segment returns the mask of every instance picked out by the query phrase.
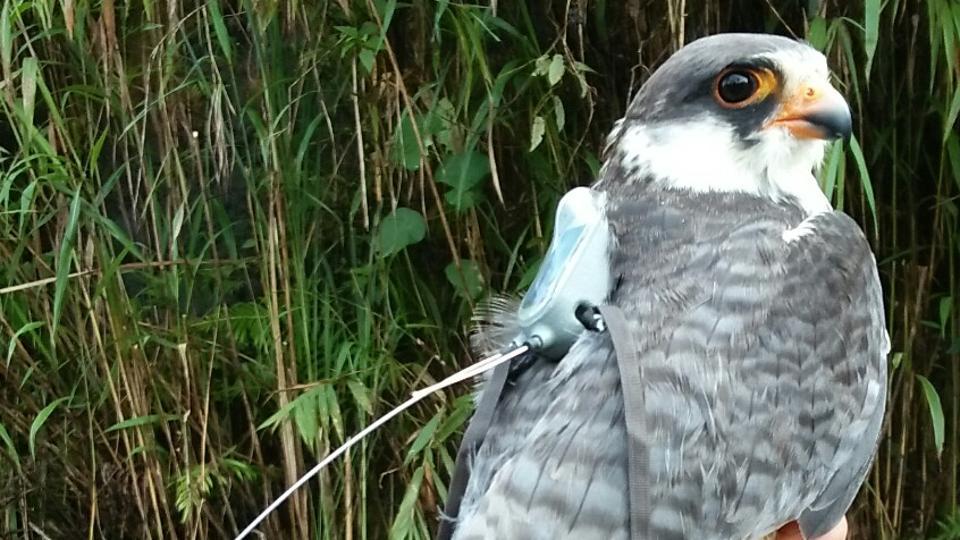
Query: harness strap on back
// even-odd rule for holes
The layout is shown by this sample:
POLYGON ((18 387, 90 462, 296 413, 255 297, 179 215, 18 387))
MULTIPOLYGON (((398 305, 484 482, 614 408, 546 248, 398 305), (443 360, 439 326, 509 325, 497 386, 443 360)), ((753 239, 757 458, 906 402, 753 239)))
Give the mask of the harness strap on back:
POLYGON ((447 500, 437 534, 436 540, 451 540, 462 501, 469 478, 473 455, 478 451, 492 422, 493 416, 510 370, 510 361, 495 367, 468 428, 465 433, 457 453, 455 468, 449 487, 447 500))
MULTIPOLYGON (((645 431, 644 402, 641 371, 636 349, 624 315, 617 306, 603 305, 588 311, 599 311, 601 320, 591 320, 588 313, 578 311, 577 316, 589 330, 609 332, 617 360, 621 383, 627 439, 630 528, 632 540, 647 540, 650 517, 648 467, 649 455, 637 436, 645 431)), ((456 463, 436 540, 450 540, 456 527, 462 501, 469 478, 473 455, 478 451, 492 422, 494 413, 511 370, 510 362, 495 367, 457 452, 456 463)))
POLYGON ((631 539, 636 540, 644 540, 648 538, 650 516, 649 493, 649 455, 638 436, 646 431, 646 424, 642 378, 637 351, 623 313, 618 307, 610 305, 601 305, 599 310, 611 338, 615 351, 620 375, 627 437, 629 502, 631 539))

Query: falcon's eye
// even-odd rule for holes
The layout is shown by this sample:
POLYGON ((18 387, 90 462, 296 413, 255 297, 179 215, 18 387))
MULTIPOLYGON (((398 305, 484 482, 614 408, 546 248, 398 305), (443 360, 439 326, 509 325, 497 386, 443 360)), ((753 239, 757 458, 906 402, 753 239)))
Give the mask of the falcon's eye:
POLYGON ((721 72, 716 79, 714 90, 714 100, 723 107, 731 109, 738 109, 760 101, 769 95, 777 85, 777 78, 770 70, 749 68, 731 67, 721 72))
POLYGON ((754 95, 759 86, 756 76, 752 73, 744 71, 731 71, 721 77, 718 82, 717 93, 718 97, 726 104, 735 105, 745 101, 754 95))

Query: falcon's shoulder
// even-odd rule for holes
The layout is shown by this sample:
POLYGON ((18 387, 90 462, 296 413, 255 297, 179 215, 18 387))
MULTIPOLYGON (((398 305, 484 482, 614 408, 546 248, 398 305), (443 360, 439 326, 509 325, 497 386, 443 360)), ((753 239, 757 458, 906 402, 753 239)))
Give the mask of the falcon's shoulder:
POLYGON ((839 404, 840 410, 834 426, 821 435, 836 448, 820 448, 820 456, 826 458, 822 466, 824 484, 817 496, 798 518, 805 537, 817 537, 831 530, 849 508, 872 463, 883 419, 886 391, 886 359, 890 349, 890 341, 885 327, 882 291, 874 255, 865 236, 855 221, 845 214, 832 212, 812 219, 812 233, 792 240, 797 263, 810 268, 809 279, 823 278, 821 300, 813 304, 820 307, 827 320, 836 324, 835 333, 844 335, 841 349, 822 355, 822 378, 834 394, 833 401, 839 404))

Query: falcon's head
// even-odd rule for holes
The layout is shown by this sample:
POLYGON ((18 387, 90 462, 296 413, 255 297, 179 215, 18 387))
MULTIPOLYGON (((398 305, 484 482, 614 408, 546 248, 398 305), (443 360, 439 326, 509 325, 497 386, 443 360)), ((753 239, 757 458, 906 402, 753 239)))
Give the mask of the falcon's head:
POLYGON ((626 182, 648 179, 669 187, 699 191, 729 191, 764 196, 779 201, 792 198, 808 213, 829 209, 829 203, 819 189, 812 171, 822 161, 827 140, 850 136, 851 113, 843 97, 831 86, 825 57, 807 44, 778 36, 752 34, 722 34, 693 41, 672 56, 645 83, 611 137, 608 164, 614 159, 626 182))

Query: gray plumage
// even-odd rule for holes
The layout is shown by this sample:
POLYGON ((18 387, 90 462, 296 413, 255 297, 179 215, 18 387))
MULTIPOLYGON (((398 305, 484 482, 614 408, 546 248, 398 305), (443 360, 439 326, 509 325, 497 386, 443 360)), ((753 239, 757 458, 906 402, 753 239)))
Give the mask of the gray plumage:
MULTIPOLYGON (((670 98, 684 105, 669 109, 669 91, 695 87, 699 77, 709 80, 733 61, 770 58, 769 54, 809 54, 805 45, 769 36, 729 36, 678 54, 646 84, 611 139, 606 163, 595 189, 607 192, 606 217, 615 246, 610 253, 610 270, 616 281, 608 301, 622 309, 631 327, 644 387, 647 432, 632 434, 649 455, 651 539, 757 539, 796 519, 807 539, 828 532, 846 512, 869 468, 882 422, 886 391, 886 355, 889 349, 876 264, 865 237, 852 219, 830 209, 811 212, 797 194, 699 188, 657 178, 657 165, 639 157, 628 131, 675 121, 724 122, 739 139, 735 151, 749 152, 760 144, 748 137, 774 110, 746 111, 754 120, 712 110, 694 90, 670 98)), ((560 362, 538 361, 507 385, 485 441, 475 458, 454 537, 458 540, 501 539, 548 539, 619 540, 629 538, 625 429, 619 372, 608 335, 585 332, 560 362)))

